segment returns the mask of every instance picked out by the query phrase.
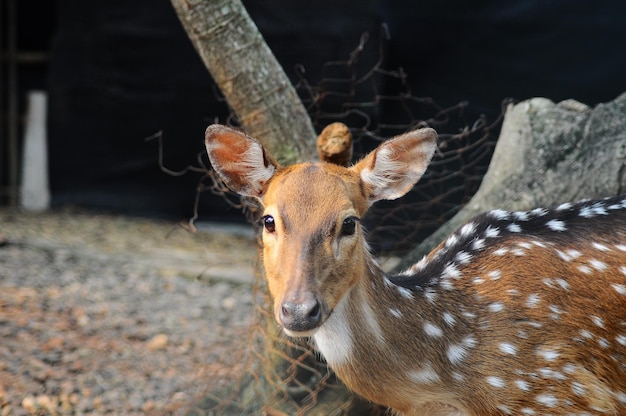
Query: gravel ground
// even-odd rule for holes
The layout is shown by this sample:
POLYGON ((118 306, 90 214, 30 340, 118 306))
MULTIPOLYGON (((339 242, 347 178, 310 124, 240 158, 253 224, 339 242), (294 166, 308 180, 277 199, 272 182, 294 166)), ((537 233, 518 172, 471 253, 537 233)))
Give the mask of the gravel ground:
POLYGON ((69 211, 30 214, 0 209, 0 416, 40 414, 53 415, 104 414, 127 415, 160 414, 180 414, 206 391, 220 383, 235 380, 242 370, 247 347, 246 336, 253 318, 252 284, 256 255, 254 239, 248 233, 212 227, 193 235, 175 223, 69 211))

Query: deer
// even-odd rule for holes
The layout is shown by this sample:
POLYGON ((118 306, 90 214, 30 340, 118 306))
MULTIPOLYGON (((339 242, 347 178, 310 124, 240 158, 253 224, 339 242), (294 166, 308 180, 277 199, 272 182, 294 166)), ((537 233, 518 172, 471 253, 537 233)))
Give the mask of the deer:
POLYGON ((420 180, 436 150, 437 134, 432 128, 420 128, 386 140, 351 167, 318 161, 281 166, 258 141, 238 130, 213 124, 206 129, 205 144, 212 167, 234 193, 258 200, 261 206, 262 265, 273 302, 272 312, 277 323, 289 337, 306 337, 349 390, 400 415, 554 415, 626 415, 626 195, 564 203, 556 207, 519 211, 491 210, 471 219, 416 264, 397 274, 384 273, 371 254, 361 220, 373 202, 401 198, 420 180))

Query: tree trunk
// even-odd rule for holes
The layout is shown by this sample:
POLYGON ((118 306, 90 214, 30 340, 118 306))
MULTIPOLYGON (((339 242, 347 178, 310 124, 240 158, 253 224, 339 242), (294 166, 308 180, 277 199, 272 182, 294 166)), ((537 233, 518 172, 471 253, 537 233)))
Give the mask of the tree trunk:
POLYGON ((284 165, 306 160, 314 158, 316 135, 310 119, 294 88, 242 4, 240 0, 171 0, 182 24, 207 68, 247 133, 258 139, 284 165))

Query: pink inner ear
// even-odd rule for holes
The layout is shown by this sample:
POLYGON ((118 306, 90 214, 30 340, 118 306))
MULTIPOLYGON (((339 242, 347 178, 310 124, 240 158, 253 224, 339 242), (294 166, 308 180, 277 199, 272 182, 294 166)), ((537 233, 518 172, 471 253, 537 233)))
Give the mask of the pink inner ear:
POLYGON ((240 160, 242 155, 247 151, 250 145, 249 141, 244 136, 237 132, 225 129, 211 135, 210 137, 207 137, 207 147, 209 147, 213 157, 219 164, 228 164, 240 160))
POLYGON ((242 133, 224 126, 212 125, 207 128, 205 139, 207 151, 213 167, 227 186, 233 191, 241 195, 260 197, 264 191, 266 183, 271 179, 277 166, 265 151, 261 144, 254 139, 242 133))

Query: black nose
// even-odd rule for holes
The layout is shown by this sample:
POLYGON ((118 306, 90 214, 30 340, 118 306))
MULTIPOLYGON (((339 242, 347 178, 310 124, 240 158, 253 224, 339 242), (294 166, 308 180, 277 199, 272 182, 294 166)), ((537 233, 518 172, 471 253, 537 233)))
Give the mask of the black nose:
POLYGON ((296 332, 302 332, 314 329, 319 325, 322 316, 321 305, 317 300, 307 300, 309 301, 295 302, 284 302, 281 307, 280 314, 281 323, 285 329, 296 332))

